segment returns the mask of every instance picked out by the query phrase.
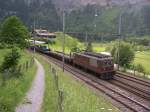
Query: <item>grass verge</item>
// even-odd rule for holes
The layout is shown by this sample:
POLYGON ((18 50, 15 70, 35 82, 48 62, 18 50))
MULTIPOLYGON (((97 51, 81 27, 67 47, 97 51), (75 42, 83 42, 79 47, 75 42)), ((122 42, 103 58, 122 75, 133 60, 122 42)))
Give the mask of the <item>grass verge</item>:
MULTIPOLYGON (((27 70, 29 71, 23 70, 22 73, 23 75, 21 77, 17 78, 13 78, 7 79, 6 83, 4 84, 6 85, 1 85, 2 79, 2 74, 0 74, 0 112, 15 112, 15 108, 19 102, 23 99, 26 93, 26 92, 29 88, 36 72, 36 66, 34 65, 27 70)), ((28 62, 30 58, 31 60, 31 55, 27 54, 27 52, 23 51, 21 51, 22 57, 20 61, 20 64, 22 64, 26 62, 27 60, 28 62)), ((0 57, 1 55, 0 64, 1 64, 3 60, 4 55, 10 50, 7 49, 2 49, 4 50, 0 50, 0 57)))
POLYGON ((106 51, 106 45, 101 43, 92 43, 94 52, 102 52, 106 51))
POLYGON ((136 52, 135 58, 134 61, 135 66, 136 65, 141 64, 144 68, 146 72, 146 73, 150 73, 150 66, 149 68, 150 64, 150 51, 144 51, 142 52, 136 52))
MULTIPOLYGON (((87 87, 83 84, 80 83, 72 78, 72 76, 67 73, 63 73, 61 69, 58 67, 52 64, 52 65, 57 71, 57 73, 59 81, 59 87, 63 92, 63 105, 64 111, 62 112, 110 112, 117 112, 120 111, 109 102, 109 101, 102 97, 98 96, 87 87)), ((42 108, 42 112, 57 112, 57 101, 58 103, 57 95, 53 78, 53 76, 50 71, 50 67, 49 63, 40 56, 38 55, 37 57, 45 68, 46 78, 46 88, 44 100, 42 108)))

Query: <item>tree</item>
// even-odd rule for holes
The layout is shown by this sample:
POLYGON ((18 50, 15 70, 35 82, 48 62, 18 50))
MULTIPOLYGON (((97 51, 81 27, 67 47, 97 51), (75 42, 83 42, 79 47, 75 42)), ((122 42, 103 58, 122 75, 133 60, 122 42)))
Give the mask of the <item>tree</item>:
POLYGON ((93 51, 93 47, 91 42, 89 42, 86 48, 86 51, 91 52, 93 51))
POLYGON ((7 54, 4 58, 4 60, 0 68, 1 68, 1 70, 2 74, 5 70, 8 70, 12 72, 10 73, 14 72, 18 64, 19 60, 21 56, 18 49, 15 47, 13 47, 11 51, 7 53, 7 54))
POLYGON ((15 16, 13 16, 6 18, 6 19, 2 24, 1 30, 0 34, 1 34, 0 38, 0 42, 3 43, 10 45, 8 46, 13 46, 15 45, 21 48, 22 48, 26 47, 27 43, 26 39, 30 38, 29 37, 29 33, 27 29, 23 24, 19 18, 15 16))
POLYGON ((119 60, 119 66, 120 65, 124 67, 128 67, 130 63, 131 63, 134 58, 135 55, 131 45, 128 43, 122 42, 120 43, 120 47, 118 47, 118 43, 116 42, 115 42, 113 47, 111 51, 112 55, 114 58, 115 63, 117 63, 117 65, 119 60), (118 50, 119 52, 119 58, 118 55, 118 50))

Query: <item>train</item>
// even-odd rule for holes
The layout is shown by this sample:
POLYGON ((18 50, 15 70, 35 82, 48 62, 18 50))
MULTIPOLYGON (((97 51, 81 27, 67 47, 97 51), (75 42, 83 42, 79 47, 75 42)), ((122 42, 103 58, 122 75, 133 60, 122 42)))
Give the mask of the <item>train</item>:
MULTIPOLYGON (((75 67, 77 67, 81 69, 81 67, 83 71, 84 70, 91 72, 91 74, 98 76, 99 78, 105 80, 109 80, 113 79, 115 72, 113 60, 113 57, 105 54, 90 52, 83 51, 81 52, 77 52, 71 53, 68 55, 69 54, 64 54, 64 62, 67 64, 69 64, 75 67)), ((63 60, 63 53, 61 52, 55 51, 51 51, 51 50, 46 47, 48 46, 37 46, 33 47, 32 45, 31 49, 35 48, 36 51, 51 57, 57 59, 61 61, 63 60)))

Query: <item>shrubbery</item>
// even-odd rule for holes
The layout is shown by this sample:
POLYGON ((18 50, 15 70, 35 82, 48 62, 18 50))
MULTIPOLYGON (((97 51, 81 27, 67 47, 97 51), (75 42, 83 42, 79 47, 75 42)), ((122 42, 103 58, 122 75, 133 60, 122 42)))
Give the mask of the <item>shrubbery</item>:
POLYGON ((14 75, 16 75, 15 72, 16 74, 16 69, 20 58, 21 56, 19 51, 18 48, 14 47, 15 48, 11 48, 13 49, 9 52, 7 54, 4 58, 4 60, 0 68, 2 73, 4 73, 6 70, 10 72, 14 75))

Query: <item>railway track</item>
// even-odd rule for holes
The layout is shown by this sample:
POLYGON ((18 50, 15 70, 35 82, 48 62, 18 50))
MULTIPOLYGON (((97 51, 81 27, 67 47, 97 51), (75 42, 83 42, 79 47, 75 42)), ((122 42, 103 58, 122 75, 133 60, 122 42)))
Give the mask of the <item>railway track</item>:
MULTIPOLYGON (((150 111, 150 107, 144 104, 137 101, 129 95, 125 94, 125 92, 122 92, 122 90, 106 81, 104 81, 86 73, 73 67, 69 65, 65 64, 65 70, 69 72, 75 76, 79 79, 83 81, 87 84, 100 91, 104 93, 111 98, 119 103, 124 106, 125 109, 121 109, 127 112, 148 112, 150 111)), ((62 67, 61 64, 62 62, 53 58, 44 55, 44 57, 52 59, 48 61, 50 61, 56 64, 60 67, 62 67)))
POLYGON ((137 95, 137 96, 141 96, 140 97, 145 99, 146 100, 150 101, 150 97, 148 93, 143 91, 136 87, 130 85, 126 83, 119 81, 113 80, 111 81, 110 82, 110 83, 119 87, 125 90, 137 95))
POLYGON ((128 78, 128 75, 121 74, 117 74, 114 76, 114 80, 110 81, 110 83, 111 83, 128 91, 138 95, 139 96, 145 99, 150 101, 150 83, 148 86, 148 82, 138 78, 130 76, 128 78))
POLYGON ((138 77, 136 77, 131 75, 125 74, 127 73, 117 72, 116 76, 122 78, 127 79, 134 82, 138 83, 145 86, 150 87, 150 81, 144 80, 138 77))

